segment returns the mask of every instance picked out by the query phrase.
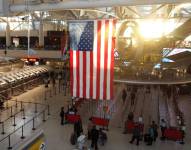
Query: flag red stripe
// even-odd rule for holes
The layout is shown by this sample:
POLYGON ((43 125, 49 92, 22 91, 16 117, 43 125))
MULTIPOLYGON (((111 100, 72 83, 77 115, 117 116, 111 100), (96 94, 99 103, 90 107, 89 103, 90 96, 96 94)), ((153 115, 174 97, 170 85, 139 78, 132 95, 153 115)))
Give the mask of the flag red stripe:
POLYGON ((74 51, 70 50, 70 89, 72 90, 70 90, 72 97, 73 95, 73 52, 74 51))
POLYGON ((97 27, 98 25, 97 30, 97 72, 96 79, 97 83, 96 88, 97 86, 96 93, 96 99, 99 100, 100 96, 100 55, 101 41, 101 21, 98 21, 98 23, 97 27))
POLYGON ((108 55, 108 41, 109 27, 109 20, 106 20, 105 23, 105 46, 104 50, 105 48, 104 55, 104 77, 103 92, 103 99, 105 100, 106 99, 107 89, 107 69, 108 55))
MULTIPOLYGON (((86 52, 83 52, 83 98, 87 97, 86 96, 86 52)), ((88 64, 87 63, 87 65, 88 65, 88 64)))
POLYGON ((94 97, 93 96, 93 65, 92 67, 93 63, 93 53, 91 50, 90 55, 90 98, 94 97))
MULTIPOLYGON (((111 45, 112 43, 111 57, 111 70, 110 75, 111 73, 110 84, 110 99, 113 99, 113 86, 114 72, 114 54, 115 42, 115 38, 113 34, 112 35, 112 41, 111 45)), ((115 33, 115 29, 116 21, 115 19, 113 22, 113 33, 115 33)))
POLYGON ((80 79, 79 68, 80 68, 79 65, 79 51, 76 51, 76 79, 77 77, 76 82, 77 82, 76 87, 76 97, 79 97, 80 96, 79 91, 80 91, 79 86, 79 77, 80 79))

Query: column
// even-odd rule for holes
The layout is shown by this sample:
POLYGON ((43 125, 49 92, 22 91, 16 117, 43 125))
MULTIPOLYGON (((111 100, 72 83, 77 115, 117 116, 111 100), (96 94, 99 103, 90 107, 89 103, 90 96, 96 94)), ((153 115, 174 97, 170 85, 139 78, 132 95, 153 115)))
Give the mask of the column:
POLYGON ((44 35, 43 26, 43 22, 44 21, 40 20, 39 29, 39 47, 44 47, 44 35))
POLYGON ((11 41, 10 30, 10 26, 8 22, 7 21, 6 32, 6 46, 7 48, 11 46, 11 41))

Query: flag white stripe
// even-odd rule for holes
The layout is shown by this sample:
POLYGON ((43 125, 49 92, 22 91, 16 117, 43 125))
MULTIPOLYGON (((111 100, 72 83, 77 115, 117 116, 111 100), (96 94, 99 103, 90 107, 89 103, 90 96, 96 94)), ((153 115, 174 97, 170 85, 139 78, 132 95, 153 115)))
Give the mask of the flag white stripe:
POLYGON ((80 91, 79 96, 80 97, 82 98, 83 96, 83 51, 79 51, 79 78, 80 76, 79 80, 80 78, 79 89, 78 90, 80 91))
POLYGON ((93 53, 93 65, 90 66, 93 67, 93 79, 92 77, 93 81, 93 86, 92 84, 93 88, 92 86, 93 90, 93 99, 96 99, 96 94, 97 82, 96 84, 97 79, 96 81, 97 77, 96 78, 97 74, 97 21, 94 21, 94 38, 93 53))
POLYGON ((101 23, 102 24, 101 27, 101 42, 100 57, 100 99, 103 99, 103 94, 104 80, 104 61, 105 55, 104 57, 105 53, 105 20, 102 20, 101 23))
POLYGON ((108 38, 108 58, 107 62, 108 60, 107 65, 107 81, 106 79, 107 83, 107 87, 106 85, 107 92, 106 97, 108 99, 110 99, 110 85, 111 87, 110 82, 111 68, 111 58, 112 44, 112 38, 113 26, 113 22, 111 19, 109 22, 109 31, 108 35, 109 33, 108 38))
POLYGON ((76 62, 76 51, 73 51, 73 96, 76 97, 76 90, 77 82, 76 69, 76 65, 77 67, 76 62))
POLYGON ((86 52, 86 98, 89 98, 90 96, 90 65, 91 67, 90 60, 90 52, 86 52))

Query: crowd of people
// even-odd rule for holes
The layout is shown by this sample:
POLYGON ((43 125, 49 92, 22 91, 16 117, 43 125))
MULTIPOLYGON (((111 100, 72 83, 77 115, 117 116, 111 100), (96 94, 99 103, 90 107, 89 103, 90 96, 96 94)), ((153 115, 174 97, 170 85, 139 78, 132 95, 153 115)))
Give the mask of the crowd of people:
MULTIPOLYGON (((87 135, 84 134, 83 126, 82 125, 82 121, 80 120, 74 123, 74 129, 72 135, 71 133, 70 142, 73 145, 77 145, 78 149, 83 150, 87 147, 86 140, 91 140, 91 145, 90 147, 96 150, 98 150, 98 145, 104 146, 107 140, 107 135, 103 130, 102 128, 97 129, 96 125, 92 123, 92 119, 90 117, 89 120, 87 127, 87 135)), ((68 123, 66 117, 67 114, 77 114, 77 108, 72 104, 73 105, 68 105, 67 111, 65 111, 64 107, 61 107, 60 115, 61 125, 67 124, 68 123)))
MULTIPOLYGON (((167 123, 165 119, 161 117, 160 124, 161 125, 157 125, 158 124, 154 121, 151 122, 150 125, 149 125, 144 128, 143 117, 141 116, 139 116, 138 122, 134 121, 134 114, 131 110, 128 114, 127 120, 125 122, 124 134, 133 132, 132 133, 132 137, 130 141, 130 143, 134 143, 132 142, 136 141, 136 145, 139 145, 139 141, 145 140, 143 141, 148 145, 152 145, 153 141, 154 143, 158 137, 158 130, 159 126, 160 126, 161 131, 161 135, 160 139, 163 140, 164 140, 167 138, 165 133, 168 133, 164 131, 166 131, 171 127, 167 127, 167 123), (129 132, 128 129, 130 127, 129 131, 130 130, 133 128, 133 130, 129 132), (147 130, 145 132, 143 129, 143 128, 147 130), (130 122, 132 124, 127 124, 130 122)), ((127 99, 129 98, 131 107, 132 106, 135 105, 135 101, 137 92, 137 87, 131 87, 127 86, 127 89, 125 88, 122 89, 122 103, 124 104, 127 99), (128 98, 127 95, 128 95, 127 92, 128 90, 130 92, 128 98)), ((163 93, 166 93, 167 96, 170 97, 172 93, 172 89, 176 89, 173 87, 162 87, 164 86, 160 87, 160 88, 163 93)), ((144 90, 145 93, 151 93, 151 87, 147 86, 144 90)), ((181 143, 185 143, 183 142, 182 142, 184 137, 184 133, 183 132, 183 137, 180 142, 181 143)), ((172 95, 176 95, 174 91, 172 95)), ((152 86, 155 88, 156 90, 156 86, 152 86)), ((177 130, 180 130, 178 128, 177 126, 177 130)), ((180 129, 181 133, 182 131, 182 129, 180 129)), ((180 114, 179 116, 181 116, 180 114)), ((180 118, 179 120, 181 120, 180 118)))
MULTIPOLYGON (((70 140, 71 144, 75 145, 76 144, 80 150, 84 150, 87 146, 86 141, 89 140, 91 141, 91 148, 96 150, 98 149, 98 145, 103 145, 106 143, 107 139, 107 135, 103 130, 102 128, 98 129, 97 128, 95 124, 94 125, 91 118, 89 118, 89 121, 87 125, 87 134, 83 131, 82 121, 80 120, 74 123, 74 130, 71 136, 70 140)), ((156 140, 159 136, 159 127, 161 132, 160 140, 165 140, 165 131, 167 128, 167 121, 166 123, 165 119, 161 119, 159 125, 154 121, 152 121, 148 126, 144 132, 143 129, 143 118, 139 116, 139 121, 135 123, 134 127, 132 131, 132 136, 130 141, 128 141, 132 144, 135 140, 136 141, 136 145, 139 145, 140 141, 144 141, 147 145, 152 145, 156 140)), ((72 105, 68 105, 67 110, 66 112, 63 106, 61 109, 60 115, 61 119, 61 125, 63 125, 67 123, 66 117, 65 119, 66 114, 77 114, 78 110, 72 102, 72 105)), ((135 105, 136 96, 138 88, 133 88, 127 90, 131 91, 131 92, 129 96, 130 100, 130 105, 135 105)), ((126 89, 122 89, 122 99, 123 105, 127 99, 128 93, 127 95, 126 89)), ((129 112, 127 120, 134 122, 134 114, 133 112, 129 112)), ((146 88, 145 92, 149 93, 151 92, 149 88, 146 88)), ((127 129, 125 129, 124 133, 127 133, 127 129)))

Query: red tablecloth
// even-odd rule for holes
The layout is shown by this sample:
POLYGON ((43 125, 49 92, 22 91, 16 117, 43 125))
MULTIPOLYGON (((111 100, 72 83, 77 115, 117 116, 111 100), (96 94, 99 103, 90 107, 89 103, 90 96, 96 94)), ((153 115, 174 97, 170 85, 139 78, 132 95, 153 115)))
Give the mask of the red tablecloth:
POLYGON ((170 129, 166 129, 164 133, 164 136, 169 139, 174 140, 176 141, 184 139, 183 138, 183 134, 180 130, 176 129, 172 129, 168 128, 170 129))
MULTIPOLYGON (((135 125, 138 123, 131 121, 127 121, 126 124, 127 131, 128 133, 132 133, 132 132, 135 127, 135 125)), ((140 129, 142 133, 144 129, 144 124, 138 124, 138 125, 140 129)))
POLYGON ((81 120, 81 119, 80 115, 70 114, 66 114, 66 120, 70 123, 74 123, 80 120, 81 120))
POLYGON ((92 123, 96 125, 103 126, 104 126, 108 127, 109 123, 109 119, 107 119, 96 117, 92 117, 92 123))

